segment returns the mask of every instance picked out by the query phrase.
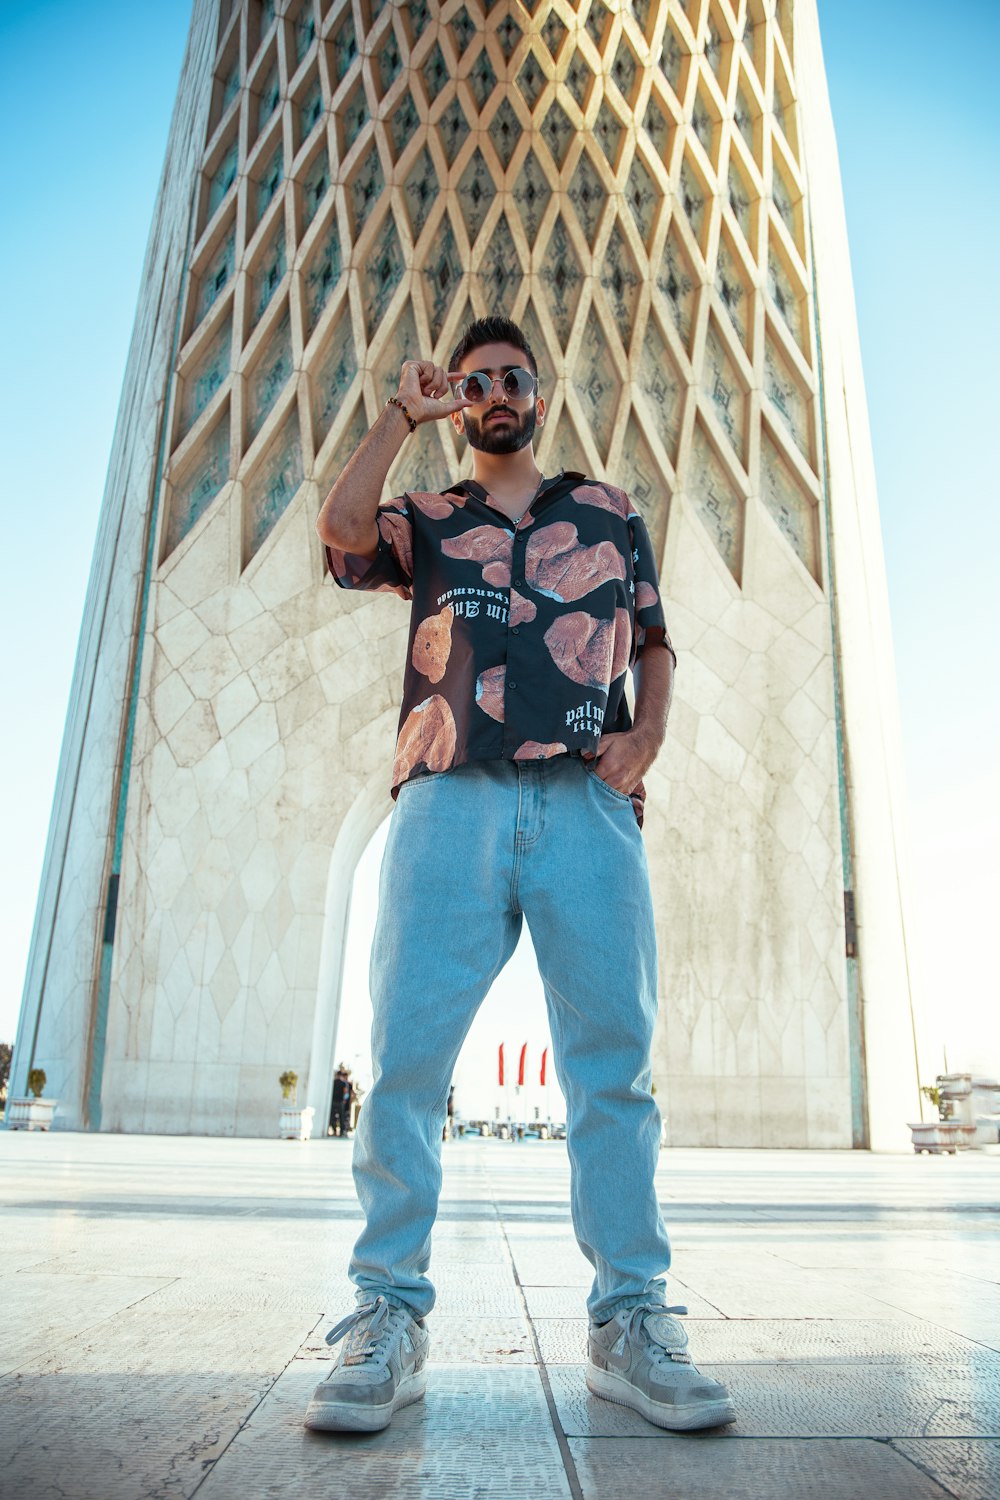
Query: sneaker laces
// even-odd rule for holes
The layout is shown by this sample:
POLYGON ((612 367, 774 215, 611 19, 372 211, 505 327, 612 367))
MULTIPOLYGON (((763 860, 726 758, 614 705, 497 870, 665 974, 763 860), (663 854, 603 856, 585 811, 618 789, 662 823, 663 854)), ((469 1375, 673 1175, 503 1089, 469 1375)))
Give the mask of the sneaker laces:
POLYGON ((640 1331, 645 1334, 647 1347, 650 1357, 655 1364, 664 1366, 671 1362, 692 1365, 693 1361, 687 1350, 687 1334, 671 1315, 678 1314, 685 1315, 688 1310, 686 1306, 667 1306, 660 1304, 639 1304, 631 1309, 625 1328, 627 1338, 635 1337, 638 1343, 640 1331), (679 1347, 676 1341, 679 1334, 683 1342, 679 1347))
POLYGON ((395 1331, 400 1320, 392 1315, 403 1311, 391 1305, 380 1295, 372 1302, 362 1304, 333 1327, 325 1337, 325 1342, 331 1346, 335 1344, 347 1334, 351 1335, 344 1349, 344 1364, 354 1364, 384 1356, 389 1339, 395 1331))

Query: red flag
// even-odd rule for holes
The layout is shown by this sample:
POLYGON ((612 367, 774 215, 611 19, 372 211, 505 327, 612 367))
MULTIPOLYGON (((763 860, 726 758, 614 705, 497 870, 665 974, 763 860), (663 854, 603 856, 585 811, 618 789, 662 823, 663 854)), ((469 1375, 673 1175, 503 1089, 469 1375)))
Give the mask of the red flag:
POLYGON ((548 1048, 546 1047, 543 1051, 541 1062, 540 1077, 540 1085, 544 1087, 546 1080, 546 1065, 548 1048))
POLYGON ((504 1083, 504 1046, 502 1042, 499 1047, 499 1083, 502 1087, 504 1083))
POLYGON ((524 1079, 526 1059, 527 1043, 522 1046, 520 1054, 518 1077, 518 1086, 524 1086, 524 1079))

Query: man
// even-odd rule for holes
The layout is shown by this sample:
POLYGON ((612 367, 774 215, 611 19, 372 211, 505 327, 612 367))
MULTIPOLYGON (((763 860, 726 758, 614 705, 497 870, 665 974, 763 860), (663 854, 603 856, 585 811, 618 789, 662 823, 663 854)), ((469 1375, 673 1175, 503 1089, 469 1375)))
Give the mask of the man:
POLYGON ((381 872, 379 910, 371 958, 374 1081, 356 1132, 353 1175, 366 1220, 350 1264, 359 1304, 327 1337, 345 1346, 308 1406, 306 1425, 326 1430, 378 1430, 398 1408, 423 1396, 433 1289, 427 1274, 441 1179, 441 1133, 453 1067, 475 1012, 515 947, 526 916, 543 980, 557 1073, 566 1098, 573 1226, 580 1248, 594 1267, 587 1383, 592 1393, 631 1407, 659 1426, 685 1430, 734 1420, 727 1391, 694 1369, 683 1328, 664 1305, 669 1246, 653 1187, 661 1127, 648 1062, 656 1010, 656 949, 647 867, 640 833, 646 773, 662 744, 674 670, 649 534, 623 492, 572 473, 544 478, 534 461, 533 436, 546 419, 534 356, 521 329, 499 315, 472 324, 453 353, 449 373, 429 361, 404 362, 399 387, 325 500, 316 526, 341 587, 393 591, 412 602, 407 665, 392 781, 395 804, 381 872), (388 470, 417 424, 450 419, 472 446, 475 478, 435 494, 412 492, 378 505, 388 470), (634 725, 623 690, 629 666, 636 674, 634 725))
POLYGON ((345 1139, 349 1133, 351 1126, 351 1107, 353 1096, 353 1088, 350 1072, 342 1062, 336 1070, 333 1086, 331 1123, 334 1133, 345 1139))

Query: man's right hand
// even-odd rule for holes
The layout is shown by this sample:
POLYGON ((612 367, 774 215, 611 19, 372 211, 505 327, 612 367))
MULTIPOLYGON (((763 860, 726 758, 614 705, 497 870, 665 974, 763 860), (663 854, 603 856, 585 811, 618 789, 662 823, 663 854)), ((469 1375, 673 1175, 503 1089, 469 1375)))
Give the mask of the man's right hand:
POLYGON ((446 370, 430 361, 407 360, 403 363, 397 397, 417 424, 442 419, 475 403, 463 397, 451 398, 446 370))

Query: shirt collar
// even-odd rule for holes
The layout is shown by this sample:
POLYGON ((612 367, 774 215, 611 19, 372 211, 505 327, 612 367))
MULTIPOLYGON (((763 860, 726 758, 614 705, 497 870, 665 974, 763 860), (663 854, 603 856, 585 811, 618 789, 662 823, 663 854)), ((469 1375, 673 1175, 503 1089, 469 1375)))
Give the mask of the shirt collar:
MULTIPOLYGON (((485 488, 473 480, 459 480, 445 489, 442 493, 471 494, 484 501, 487 493, 485 488)), ((580 483, 586 476, 580 473, 573 471, 560 470, 557 474, 544 478, 537 492, 539 497, 556 484, 566 479, 570 479, 580 483)))

